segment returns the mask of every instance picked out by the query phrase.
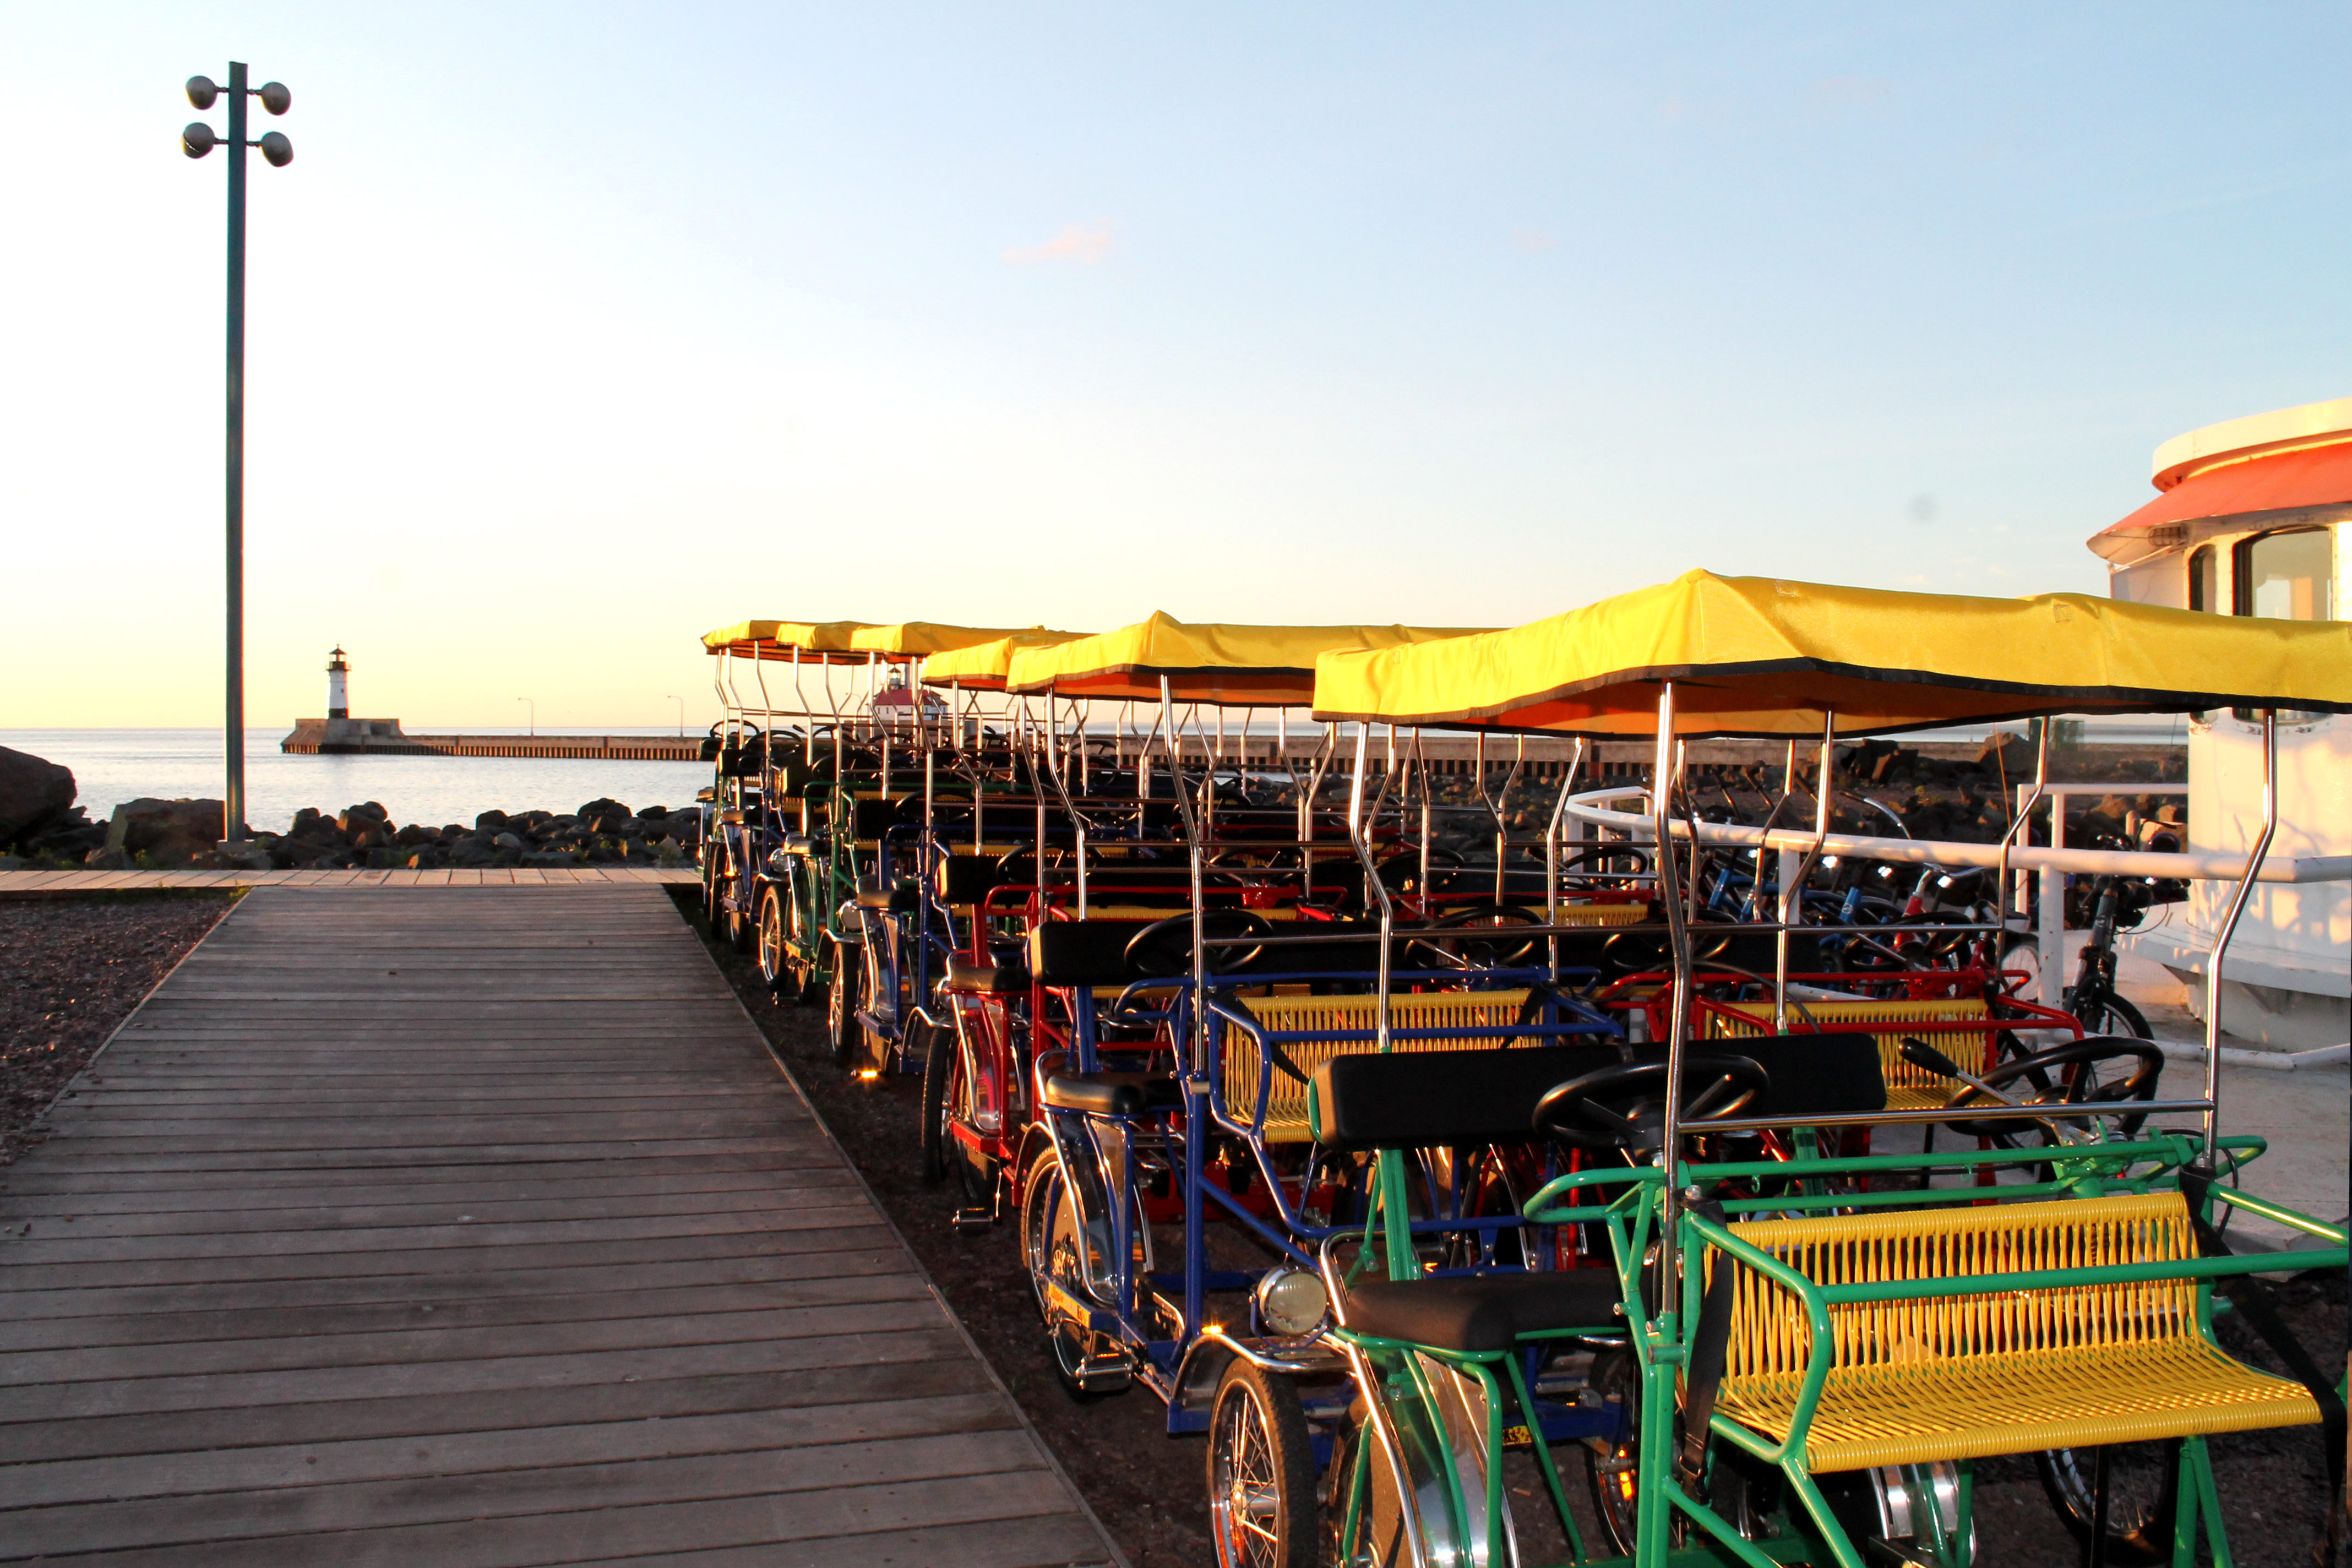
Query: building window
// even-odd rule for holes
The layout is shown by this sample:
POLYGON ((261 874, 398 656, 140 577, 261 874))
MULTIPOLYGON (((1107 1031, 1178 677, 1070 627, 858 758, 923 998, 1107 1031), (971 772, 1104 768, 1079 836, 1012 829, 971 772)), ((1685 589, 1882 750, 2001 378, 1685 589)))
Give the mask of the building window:
POLYGON ((2217 557, 2214 548, 2210 544, 2200 546, 2190 552, 2188 563, 2188 608, 2193 611, 2219 613, 2220 605, 2217 557))
MULTIPOLYGON (((2237 543, 2232 552, 2232 611, 2236 616, 2300 621, 2335 619, 2335 575, 2331 531, 2325 529, 2282 530, 2253 536, 2237 543)), ((2280 710, 2279 719, 2285 722, 2310 722, 2328 716, 2318 711, 2280 710)), ((2254 710, 2232 710, 2237 717, 2252 722, 2260 717, 2254 710)))
POLYGON ((2233 556, 2233 614, 2243 616, 2305 621, 2334 619, 2335 577, 2331 534, 2326 529, 2304 529, 2259 534, 2236 545, 2233 556))

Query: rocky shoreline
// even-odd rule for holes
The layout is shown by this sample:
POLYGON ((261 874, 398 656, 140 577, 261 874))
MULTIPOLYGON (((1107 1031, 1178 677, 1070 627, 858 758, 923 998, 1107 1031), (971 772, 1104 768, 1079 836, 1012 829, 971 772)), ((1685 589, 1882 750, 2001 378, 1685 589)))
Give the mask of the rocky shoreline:
POLYGON ((108 820, 93 822, 75 802, 76 784, 70 770, 29 754, 0 747, 0 869, 289 869, 551 867, 615 864, 691 866, 701 835, 701 808, 652 805, 635 809, 609 796, 589 801, 572 812, 488 810, 470 824, 398 824, 380 802, 357 803, 334 813, 313 807, 297 812, 287 832, 257 832, 236 852, 225 852, 220 843, 226 808, 217 798, 139 799, 118 805, 108 820))

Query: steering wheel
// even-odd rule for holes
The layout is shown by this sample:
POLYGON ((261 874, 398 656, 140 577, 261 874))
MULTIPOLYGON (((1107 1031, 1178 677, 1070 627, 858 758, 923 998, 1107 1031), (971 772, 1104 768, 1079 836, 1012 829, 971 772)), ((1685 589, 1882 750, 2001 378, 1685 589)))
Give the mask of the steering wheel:
MULTIPOLYGON (((2124 1037, 2090 1037, 2000 1064, 1981 1078, 1989 1088, 2007 1089, 2022 1078, 2033 1091, 2030 1103, 2052 1105, 2113 1104, 2154 1099, 2165 1059, 2160 1049, 2150 1041, 2124 1037), (2092 1067, 2133 1058, 2133 1070, 2121 1079, 2100 1083, 2092 1067), (2068 1068, 2081 1069, 2066 1074, 2062 1091, 2053 1094, 2051 1070, 2068 1068)), ((1947 1124, 1965 1135, 1996 1137, 2025 1130, 2018 1121, 1956 1121, 1947 1124)), ((1949 1097, 1947 1107, 1957 1108, 1979 1098, 1977 1089, 1962 1085, 1949 1097)), ((2118 1126, 2127 1134, 2137 1131, 2146 1118, 2135 1116, 2119 1119, 2118 1126)))
MULTIPOLYGON (((1193 915, 1188 912, 1157 921, 1139 931, 1127 944, 1123 953, 1130 970, 1146 976, 1172 978, 1191 973, 1193 915)), ((1200 916, 1204 939, 1231 939, 1272 935, 1272 924, 1252 910, 1239 909, 1208 910, 1200 916)), ((1204 951, 1204 966, 1209 973, 1222 975, 1235 973, 1256 960, 1266 950, 1260 945, 1250 947, 1211 947, 1204 951)))
MULTIPOLYGON (((1613 1064, 1557 1085, 1539 1099, 1531 1119, 1536 1132, 1555 1142, 1580 1149, 1619 1150, 1636 1154, 1657 1150, 1663 1142, 1668 1066, 1663 1060, 1613 1064)), ((1770 1086, 1767 1070, 1751 1058, 1706 1052, 1684 1058, 1684 1122, 1735 1114, 1753 1103, 1770 1086)))
POLYGON ((1436 921, 1435 930, 1465 931, 1462 937, 1433 939, 1433 944, 1472 966, 1507 967, 1524 962, 1536 949, 1541 938, 1506 936, 1500 928, 1543 925, 1543 917, 1535 910, 1517 905, 1489 902, 1454 910, 1436 921), (1465 928, 1481 931, 1495 930, 1495 935, 1470 935, 1465 928))

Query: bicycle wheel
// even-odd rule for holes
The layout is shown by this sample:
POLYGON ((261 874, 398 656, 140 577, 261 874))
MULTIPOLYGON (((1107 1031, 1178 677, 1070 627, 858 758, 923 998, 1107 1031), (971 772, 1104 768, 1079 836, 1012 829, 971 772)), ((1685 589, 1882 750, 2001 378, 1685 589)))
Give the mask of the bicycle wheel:
POLYGON ((1206 1468, 1210 1521, 1219 1568, 1311 1568, 1318 1553, 1315 1492, 1318 1468, 1298 1392, 1289 1378, 1270 1373, 1238 1357, 1225 1370, 1213 1402, 1206 1468))

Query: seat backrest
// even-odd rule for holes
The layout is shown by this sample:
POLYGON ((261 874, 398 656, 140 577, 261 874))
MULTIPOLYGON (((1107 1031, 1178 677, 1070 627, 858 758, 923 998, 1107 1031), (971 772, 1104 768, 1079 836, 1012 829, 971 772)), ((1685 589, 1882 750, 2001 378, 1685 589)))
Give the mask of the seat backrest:
MULTIPOLYGON (((1862 1026, 1874 1038, 1890 1104, 1941 1104, 1959 1083, 1906 1061, 1899 1051, 1905 1035, 1923 1035, 1967 1070, 1979 1075, 1990 1066, 1991 1029, 1951 1029, 1950 1025, 1988 1019, 1988 1007, 1981 998, 1804 1001, 1788 1010, 1792 1029, 1850 1030, 1862 1026), (1922 1024, 1948 1026, 1927 1032, 1916 1026, 1922 1024)), ((1712 1037, 1746 1040, 1770 1032, 1773 1007, 1769 1002, 1708 1004, 1708 1033, 1712 1037)))
POLYGON ((1047 921, 1029 932, 1029 971, 1038 984, 1050 986, 1123 986, 1142 976, 1127 963, 1126 948, 1145 921, 1090 919, 1076 921, 1047 921))
POLYGON ((1436 1053, 1402 1049, 1385 1054, 1352 1054, 1330 1058, 1316 1068, 1307 1093, 1307 1121, 1316 1142, 1352 1149, 1503 1144, 1532 1141, 1536 1102, 1554 1086, 1621 1060, 1614 1047, 1574 1045, 1507 1048, 1486 1047, 1436 1053))
MULTIPOLYGON (((2179 1191, 2116 1196, 1745 1222, 1732 1226, 1735 1235, 1822 1285, 1923 1279, 2184 1259, 2197 1251, 2186 1204, 2179 1191)), ((2172 1279, 2126 1285, 2067 1286, 2061 1280, 2042 1289, 1830 1307, 1837 1365, 1854 1368, 2022 1353, 2076 1353, 2196 1333, 2194 1280, 2172 1279)), ((1739 1271, 1727 1373, 1729 1378, 1802 1375, 1812 1348, 1808 1319, 1786 1289, 1750 1269, 1739 1271)), ((1709 1250, 1708 1268, 1721 1267, 1721 1256, 1709 1250)))
POLYGON ((1871 1035, 1856 1032, 1765 1035, 1741 1038, 1732 1049, 1759 1062, 1769 1075, 1769 1084, 1758 1105, 1740 1114, 1802 1119, 1805 1115, 1880 1111, 1887 1108, 1888 1095, 1878 1043, 1871 1035))
MULTIPOLYGON (((1377 1055, 1378 997, 1364 994, 1335 996, 1276 996, 1245 998, 1243 1004, 1265 1029, 1276 1036, 1281 1051, 1309 1079, 1334 1058, 1377 1055), (1280 1041, 1280 1033, 1356 1033, 1356 1039, 1280 1041)), ((1390 998, 1391 1032, 1439 1030, 1438 1037, 1392 1039, 1392 1053, 1461 1053, 1505 1047, 1506 1038, 1485 1031, 1517 1025, 1529 997, 1527 989, 1394 994, 1390 998)), ((1223 1087, 1227 1108, 1238 1121, 1254 1115, 1264 1062, 1257 1042, 1241 1028, 1228 1024, 1223 1035, 1223 1087)), ((1308 1142, 1308 1086, 1276 1068, 1272 1077, 1264 1131, 1269 1142, 1308 1142)))

